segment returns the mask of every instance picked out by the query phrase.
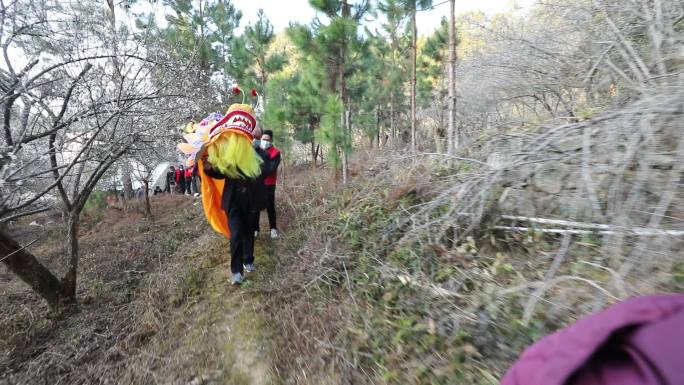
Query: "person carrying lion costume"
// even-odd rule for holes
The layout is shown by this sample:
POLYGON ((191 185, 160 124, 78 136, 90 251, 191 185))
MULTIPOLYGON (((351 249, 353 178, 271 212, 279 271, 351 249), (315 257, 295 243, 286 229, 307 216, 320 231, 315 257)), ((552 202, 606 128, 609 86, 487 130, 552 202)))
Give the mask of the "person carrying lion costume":
MULTIPOLYGON (((224 116, 218 113, 211 114, 197 125, 190 123, 184 137, 188 143, 182 143, 177 147, 188 155, 187 164, 193 166, 196 162, 201 181, 201 193, 204 212, 211 226, 217 231, 230 239, 232 283, 238 285, 245 279, 245 272, 252 272, 256 270, 254 259, 254 245, 255 213, 264 209, 267 204, 265 191, 263 186, 261 165, 263 160, 251 143, 258 128, 253 106, 242 103, 231 105, 224 116)), ((235 88, 234 93, 242 92, 239 88, 235 88)), ((252 89, 252 95, 257 96, 256 91, 252 89)))

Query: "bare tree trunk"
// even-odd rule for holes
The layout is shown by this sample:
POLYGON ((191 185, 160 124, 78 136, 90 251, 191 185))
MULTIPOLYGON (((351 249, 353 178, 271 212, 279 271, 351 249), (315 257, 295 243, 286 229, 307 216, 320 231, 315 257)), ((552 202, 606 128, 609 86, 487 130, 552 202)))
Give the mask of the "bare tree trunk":
MULTIPOLYGON (((340 47, 339 78, 340 96, 344 109, 344 113, 342 120, 343 124, 342 128, 351 137, 351 115, 350 104, 347 95, 345 71, 346 63, 347 44, 345 35, 344 41, 340 47)), ((343 184, 347 184, 348 172, 348 149, 345 144, 341 149, 342 151, 342 174, 343 184)), ((350 19, 351 14, 351 10, 347 0, 342 0, 342 18, 350 19)))
POLYGON ((107 0, 108 8, 109 6, 110 13, 109 17, 112 41, 112 63, 114 67, 114 71, 112 77, 115 84, 121 84, 123 80, 123 77, 121 73, 121 67, 120 62, 118 58, 118 46, 116 24, 116 11, 115 6, 113 0, 107 0))
POLYGON ((411 91, 411 150, 415 152, 416 150, 416 108, 416 99, 417 77, 416 73, 417 65, 417 35, 416 12, 416 5, 414 1, 412 12, 412 60, 411 64, 412 68, 410 93, 411 91))
POLYGON ((30 253, 22 247, 4 230, 0 228, 0 254, 5 265, 24 282, 30 286, 32 290, 39 294, 42 298, 46 300, 49 306, 52 311, 56 311, 60 308, 61 288, 60 281, 30 253))
POLYGON ((68 227, 68 237, 67 272, 62 281, 62 294, 64 302, 69 303, 74 303, 76 299, 77 275, 78 271, 79 251, 78 235, 80 226, 80 209, 77 208, 69 212, 67 223, 68 227))
POLYGON ((14 103, 18 97, 13 95, 7 98, 5 103, 3 103, 3 128, 5 139, 6 145, 10 146, 14 145, 12 137, 11 128, 10 123, 11 125, 12 109, 14 103))
MULTIPOLYGON (((342 148, 342 180, 343 184, 347 184, 348 168, 348 161, 347 152, 345 148, 342 148)), ((348 111, 346 111, 342 114, 341 119, 341 121, 343 129, 345 130, 347 129, 348 111)))
MULTIPOLYGON (((199 23, 200 27, 200 35, 198 40, 196 40, 196 46, 204 45, 205 35, 205 27, 204 14, 203 1, 201 0, 199 2, 199 15, 201 22, 199 23)), ((206 55, 208 54, 204 51, 204 47, 201 47, 199 57, 200 55, 200 64, 201 68, 205 71, 209 68, 209 59, 206 55)), ((207 76, 204 73, 203 76, 207 76)))
POLYGON ((379 149, 381 145, 381 141, 380 124, 380 117, 379 108, 377 105, 375 110, 376 120, 376 134, 377 142, 377 146, 379 149))
POLYGON ((67 248, 68 250, 66 263, 67 271, 64 277, 61 281, 61 301, 60 305, 76 303, 77 280, 79 259, 79 243, 80 215, 84 207, 96 184, 108 169, 124 154, 125 150, 119 152, 111 155, 111 159, 99 165, 81 191, 75 198, 71 207, 67 214, 67 235, 68 241, 67 248))
POLYGON ((342 182, 343 184, 347 184, 348 170, 348 158, 346 152, 347 151, 342 150, 342 182))
MULTIPOLYGON (((116 85, 123 85, 123 77, 121 73, 121 66, 118 57, 118 46, 116 26, 116 12, 115 5, 113 0, 106 0, 110 11, 109 19, 110 25, 110 31, 112 38, 112 56, 111 61, 115 71, 112 74, 112 80, 116 85)), ((122 162, 122 173, 123 195, 124 201, 127 201, 133 198, 133 191, 131 179, 131 166, 127 159, 122 162)))
POLYGON ((450 0, 450 12, 449 35, 448 82, 448 108, 449 112, 448 121, 447 146, 447 154, 452 156, 459 145, 456 122, 456 92, 455 88, 456 84, 456 39, 455 16, 455 0, 450 0))
POLYGON ((315 170, 316 166, 316 165, 318 153, 318 147, 316 146, 314 141, 312 139, 311 144, 311 149, 312 161, 312 165, 315 170))
MULTIPOLYGON (((86 162, 83 162, 78 165, 75 176, 72 188, 72 192, 71 199, 73 200, 77 199, 78 193, 80 189, 81 185, 81 179, 85 170, 86 162)), ((86 160, 89 155, 90 151, 89 149, 85 155, 84 153, 86 160)))
POLYGON ((131 176, 131 170, 130 163, 126 158, 122 163, 122 178, 123 192, 124 200, 127 201, 133 198, 134 195, 133 190, 131 176))
POLYGON ((150 200, 149 195, 149 182, 147 179, 143 180, 144 185, 145 201, 145 213, 148 218, 152 217, 150 200))
POLYGON ((395 145, 396 143, 396 134, 394 116, 394 102, 393 93, 391 93, 390 96, 390 130, 392 138, 392 144, 395 145))

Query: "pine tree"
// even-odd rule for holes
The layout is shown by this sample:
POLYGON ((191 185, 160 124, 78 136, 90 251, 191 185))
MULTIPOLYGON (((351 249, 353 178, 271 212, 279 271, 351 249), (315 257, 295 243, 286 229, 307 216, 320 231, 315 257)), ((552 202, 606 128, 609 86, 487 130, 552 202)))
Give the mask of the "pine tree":
MULTIPOLYGON (((443 18, 438 29, 425 40, 422 46, 422 54, 418 63, 419 72, 418 81, 418 105, 426 110, 432 106, 437 111, 439 124, 434 133, 435 144, 438 150, 443 150, 446 139, 446 152, 452 154, 455 147, 453 132, 449 132, 450 128, 455 130, 455 116, 453 126, 450 122, 452 110, 449 104, 451 100, 455 101, 455 94, 452 100, 449 79, 444 73, 449 71, 451 62, 449 62, 449 23, 446 18, 443 18), (448 112, 445 117, 444 111, 448 112)), ((454 50, 459 41, 454 38, 454 50)))
POLYGON ((164 31, 168 40, 178 44, 181 55, 190 55, 197 58, 200 68, 205 71, 204 75, 209 75, 209 71, 216 69, 216 64, 226 60, 226 49, 234 35, 234 31, 239 25, 242 14, 230 1, 224 0, 213 1, 209 0, 194 1, 190 0, 167 0, 163 2, 176 14, 167 16, 168 26, 164 31), (219 43, 219 49, 215 51, 212 47, 215 43, 219 43))
POLYGON ((274 52, 269 52, 269 48, 275 37, 273 26, 265 15, 263 9, 259 9, 256 22, 246 26, 243 34, 233 40, 231 46, 230 73, 243 87, 257 87, 264 97, 269 75, 281 70, 286 61, 285 57, 282 53, 274 52))
POLYGON ((389 45, 382 37, 371 35, 368 31, 369 37, 355 49, 355 56, 353 62, 353 71, 348 81, 348 90, 350 97, 350 107, 354 112, 354 126, 360 128, 363 134, 369 141, 371 148, 374 142, 379 146, 380 144, 382 116, 390 101, 390 96, 387 87, 388 71, 391 67, 391 50, 389 45))
MULTIPOLYGON (((327 96, 321 96, 326 98, 326 106, 331 108, 330 95, 338 95, 343 108, 339 118, 341 123, 340 127, 330 124, 326 126, 331 129, 339 129, 344 130, 349 139, 343 141, 325 142, 331 147, 332 151, 337 153, 341 152, 343 183, 347 180, 347 156, 351 148, 351 116, 350 103, 347 86, 347 80, 352 70, 349 58, 351 52, 359 43, 357 32, 360 20, 370 9, 370 3, 365 0, 357 4, 351 4, 346 0, 310 0, 310 4, 318 11, 326 15, 330 21, 326 26, 318 19, 314 20, 310 28, 301 25, 290 28, 290 35, 295 45, 301 50, 309 64, 310 75, 318 74, 323 76, 321 83, 326 85, 327 96)), ((344 136, 335 134, 318 136, 325 141, 344 136)), ((336 109, 330 108, 325 108, 326 115, 332 113, 336 109)))
POLYGON ((455 0, 450 0, 449 29, 448 47, 449 53, 449 60, 447 69, 448 75, 448 106, 449 112, 447 136, 448 134, 447 149, 447 154, 451 156, 458 147, 459 143, 459 137, 456 125, 456 43, 455 0))
POLYGON ((417 123, 416 119, 417 103, 416 99, 417 95, 417 58, 418 54, 417 43, 417 30, 416 15, 419 9, 424 9, 432 6, 432 0, 402 0, 404 11, 411 16, 411 35, 412 39, 411 48, 412 53, 411 60, 411 66, 412 70, 411 75, 411 150, 415 152, 417 144, 417 131, 417 123))
MULTIPOLYGON (((192 90, 204 96, 208 105, 200 107, 204 110, 218 108, 225 100, 230 81, 228 66, 231 45, 235 36, 234 31, 239 25, 243 13, 235 7, 230 0, 164 0, 163 4, 172 13, 167 16, 167 24, 164 28, 156 24, 154 14, 140 16, 136 21, 137 27, 154 34, 158 37, 161 51, 168 52, 175 57, 188 63, 188 74, 192 84, 192 90)), ((154 5, 155 0, 146 0, 154 5)))
POLYGON ((386 21, 382 26, 382 33, 384 34, 389 46, 389 56, 384 64, 385 70, 385 77, 383 83, 383 88, 387 93, 389 100, 389 112, 388 112, 390 136, 394 142, 398 135, 398 130, 396 126, 397 116, 402 113, 406 95, 404 91, 406 82, 409 76, 409 59, 406 53, 410 50, 411 40, 406 31, 407 26, 406 19, 406 13, 401 0, 384 0, 379 3, 378 8, 384 14, 386 21))

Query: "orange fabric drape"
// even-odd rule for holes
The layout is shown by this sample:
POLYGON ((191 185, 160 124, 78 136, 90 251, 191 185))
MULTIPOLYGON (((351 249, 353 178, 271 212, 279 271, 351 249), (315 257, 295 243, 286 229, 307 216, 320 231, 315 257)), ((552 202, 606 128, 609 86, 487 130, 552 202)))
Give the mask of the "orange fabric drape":
POLYGON ((225 180, 212 178, 204 173, 203 160, 200 159, 197 165, 199 174, 201 177, 201 186, 202 202, 206 218, 214 230, 229 238, 231 234, 228 223, 228 218, 226 213, 221 207, 221 201, 225 180))

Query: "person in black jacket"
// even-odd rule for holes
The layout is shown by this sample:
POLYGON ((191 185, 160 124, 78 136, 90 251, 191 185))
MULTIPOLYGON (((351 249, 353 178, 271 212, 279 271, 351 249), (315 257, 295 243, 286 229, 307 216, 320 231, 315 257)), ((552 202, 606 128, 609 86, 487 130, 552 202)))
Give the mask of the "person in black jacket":
POLYGON ((262 177, 254 178, 230 178, 213 169, 210 163, 204 162, 204 170, 207 176, 216 179, 225 179, 224 187, 221 202, 221 206, 228 216, 229 226, 231 234, 230 242, 231 256, 231 270, 234 275, 244 271, 251 272, 256 271, 254 252, 254 230, 257 226, 254 222, 257 213, 267 207, 266 194, 262 177))
POLYGON ((194 191, 194 196, 201 196, 200 192, 198 180, 201 184, 201 179, 199 176, 198 171, 198 167, 194 166, 192 170, 192 178, 191 182, 192 186, 192 190, 194 191))
POLYGON ((208 180, 202 180, 203 197, 202 201, 207 218, 214 229, 230 238, 232 284, 241 284, 246 274, 256 270, 254 259, 254 223, 255 213, 264 209, 267 205, 262 175, 264 166, 259 153, 252 145, 254 135, 259 131, 256 127, 256 117, 252 106, 244 104, 233 104, 222 118, 209 129, 209 140, 196 155, 202 175, 210 179, 223 179, 223 184, 208 180))
POLYGON ((185 171, 183 165, 179 165, 176 171, 175 180, 177 187, 178 193, 182 195, 185 194, 186 188, 185 171))
POLYGON ((164 192, 166 193, 170 193, 172 192, 172 188, 171 186, 175 185, 175 170, 174 166, 170 166, 169 169, 166 174, 166 182, 164 192))
MULTIPOLYGON (((262 168, 262 175, 266 194, 267 204, 266 208, 268 215, 270 230, 270 235, 272 239, 278 238, 278 232, 276 222, 275 199, 275 192, 277 180, 277 171, 281 161, 281 153, 272 143, 273 134, 272 130, 265 130, 262 135, 256 137, 254 144, 255 148, 259 154, 263 161, 262 168)), ((260 219, 260 212, 257 211, 255 221, 256 228, 255 231, 255 237, 258 236, 260 219)))

